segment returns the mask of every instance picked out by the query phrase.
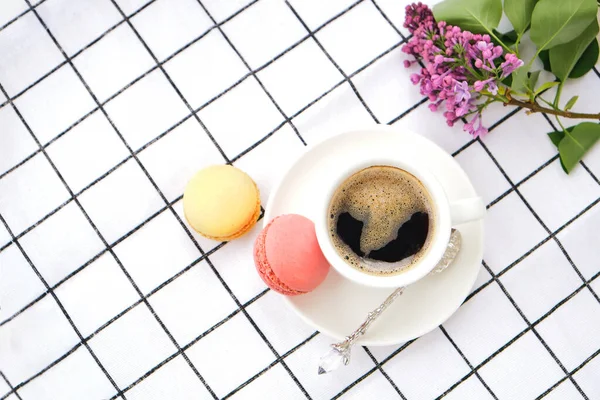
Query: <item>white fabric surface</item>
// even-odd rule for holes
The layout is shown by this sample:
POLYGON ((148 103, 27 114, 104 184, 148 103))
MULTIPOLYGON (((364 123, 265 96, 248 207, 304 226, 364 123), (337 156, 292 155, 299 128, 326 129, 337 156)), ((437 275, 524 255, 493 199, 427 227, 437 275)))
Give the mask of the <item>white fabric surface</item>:
MULTIPOLYGON (((406 1, 394 0, 257 0, 1 0, 0 5, 0 400, 204 399, 231 397, 238 399, 448 399, 459 400, 600 399, 600 205, 600 147, 594 148, 570 176, 564 175, 546 133, 553 129, 548 119, 511 108, 493 107, 484 117, 492 132, 482 140, 473 140, 457 126, 448 129, 441 115, 433 115, 404 70, 401 46, 408 33, 402 26, 406 1), (256 179, 264 202, 282 171, 280 166, 303 151, 304 147, 338 131, 376 122, 410 128, 433 140, 455 156, 489 206, 484 263, 473 294, 449 321, 420 339, 398 346, 354 349, 352 365, 328 376, 317 376, 315 363, 331 341, 301 322, 255 274, 250 249, 259 228, 239 240, 223 244, 204 239, 189 230, 182 216, 181 196, 187 178, 202 166, 230 161, 256 179)), ((578 106, 597 112, 600 75, 596 70, 565 88, 564 99, 579 93, 578 106)))

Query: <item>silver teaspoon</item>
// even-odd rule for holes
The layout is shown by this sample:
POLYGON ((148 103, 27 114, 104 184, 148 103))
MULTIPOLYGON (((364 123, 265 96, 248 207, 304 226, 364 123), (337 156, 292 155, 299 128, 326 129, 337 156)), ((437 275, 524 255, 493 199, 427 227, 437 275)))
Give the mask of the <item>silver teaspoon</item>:
MULTIPOLYGON (((390 294, 379 307, 368 313, 364 322, 350 335, 346 337, 344 341, 331 345, 331 350, 321 357, 319 364, 318 371, 318 375, 328 373, 338 368, 342 365, 348 365, 350 361, 351 349, 357 339, 365 334, 370 326, 388 307, 394 300, 402 294, 406 287, 400 287, 390 294)), ((434 275, 444 271, 453 261, 459 252, 461 244, 461 233, 455 229, 452 229, 450 239, 447 247, 441 259, 433 270, 428 275, 434 275)))

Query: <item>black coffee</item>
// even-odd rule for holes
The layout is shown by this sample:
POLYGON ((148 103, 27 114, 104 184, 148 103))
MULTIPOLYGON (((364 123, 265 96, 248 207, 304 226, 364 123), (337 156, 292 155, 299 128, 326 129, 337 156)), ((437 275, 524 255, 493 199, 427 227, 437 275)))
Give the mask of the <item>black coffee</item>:
POLYGON ((376 275, 387 275, 399 273, 414 264, 427 249, 429 236, 433 229, 433 209, 429 195, 420 181, 410 173, 398 168, 386 166, 374 166, 359 171, 343 182, 333 195, 329 208, 329 228, 332 241, 339 255, 355 268, 376 275))

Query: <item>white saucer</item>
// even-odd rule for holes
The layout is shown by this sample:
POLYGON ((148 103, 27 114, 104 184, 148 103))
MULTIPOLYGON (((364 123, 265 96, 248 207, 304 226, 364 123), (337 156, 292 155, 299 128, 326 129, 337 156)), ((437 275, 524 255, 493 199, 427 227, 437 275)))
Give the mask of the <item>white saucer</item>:
MULTIPOLYGON (((342 163, 352 158, 353 154, 368 152, 397 157, 408 154, 421 160, 440 181, 451 201, 476 195, 475 190, 459 164, 447 153, 428 139, 416 134, 381 125, 364 130, 347 133, 326 140, 310 148, 296 160, 270 195, 264 219, 265 224, 277 215, 295 213, 313 218, 315 200, 323 191, 319 182, 328 170, 328 165, 342 163)), ((410 286, 389 308, 358 342, 363 345, 388 345, 401 343, 418 337, 436 328, 455 312, 470 292, 478 274, 483 254, 483 221, 476 221, 458 226, 463 238, 461 251, 451 267, 439 275, 429 276, 410 286)), ((376 308, 393 290, 364 287, 347 280, 331 268, 326 280, 313 292, 299 296, 289 297, 282 296, 285 302, 307 322, 321 332, 339 340, 354 331, 364 319, 369 311, 376 308)))

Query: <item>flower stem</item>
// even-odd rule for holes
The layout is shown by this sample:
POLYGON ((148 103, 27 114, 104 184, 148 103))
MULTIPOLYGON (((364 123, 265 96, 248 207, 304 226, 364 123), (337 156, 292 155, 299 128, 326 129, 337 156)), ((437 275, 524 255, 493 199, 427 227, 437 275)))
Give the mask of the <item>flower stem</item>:
POLYGON ((571 134, 563 125, 560 120, 559 116, 557 115, 555 115, 555 118, 557 122, 561 128, 563 133, 567 136, 568 136, 572 139, 574 139, 571 134))
POLYGON ((567 133, 566 129, 565 128, 561 122, 559 116, 557 115, 555 115, 555 118, 557 122, 561 128, 563 132, 567 133))
POLYGON ((520 58, 519 51, 519 45, 523 34, 522 33, 518 33, 520 34, 517 34, 517 38, 515 44, 514 43, 515 49, 515 53, 518 58, 520 58))
POLYGON ((536 98, 542 101, 553 109, 558 110, 558 108, 553 105, 555 104, 548 102, 550 101, 548 101, 541 97, 541 95, 540 95, 536 98))
POLYGON ((553 104, 555 108, 557 108, 559 107, 559 103, 563 87, 563 82, 560 82, 558 86, 557 90, 553 104))
POLYGON ((513 51, 506 45, 490 30, 486 28, 486 30, 490 36, 494 38, 507 52, 512 53, 513 51))
POLYGON ((473 75, 477 77, 479 79, 483 79, 483 76, 477 72, 471 67, 464 62, 463 61, 460 65, 464 67, 466 69, 473 75))
POLYGON ((549 108, 543 107, 536 103, 532 103, 518 100, 507 95, 507 102, 505 102, 505 105, 513 105, 528 109, 532 112, 540 112, 566 118, 587 119, 591 119, 600 120, 600 113, 595 114, 585 113, 580 113, 549 108))

